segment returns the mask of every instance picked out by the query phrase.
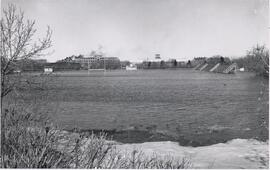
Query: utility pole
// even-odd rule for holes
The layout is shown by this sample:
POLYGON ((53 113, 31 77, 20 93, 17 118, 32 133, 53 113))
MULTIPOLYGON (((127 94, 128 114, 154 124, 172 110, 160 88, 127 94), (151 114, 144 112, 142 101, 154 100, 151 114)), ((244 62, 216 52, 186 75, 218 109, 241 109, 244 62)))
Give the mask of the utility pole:
POLYGON ((103 57, 104 59, 104 76, 106 72, 106 64, 105 60, 106 60, 105 56, 103 57))
POLYGON ((103 56, 104 60, 104 72, 106 69, 106 63, 105 62, 106 58, 104 57, 103 56))
POLYGON ((89 74, 90 68, 89 63, 89 59, 88 61, 88 76, 89 74))

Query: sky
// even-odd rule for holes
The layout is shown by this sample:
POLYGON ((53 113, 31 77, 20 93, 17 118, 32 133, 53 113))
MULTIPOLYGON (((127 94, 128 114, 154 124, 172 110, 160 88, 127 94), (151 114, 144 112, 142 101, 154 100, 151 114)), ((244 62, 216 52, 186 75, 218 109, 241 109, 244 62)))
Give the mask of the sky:
POLYGON ((49 50, 54 52, 46 58, 47 60, 53 62, 69 56, 82 54, 87 55, 93 50, 101 49, 107 56, 112 56, 119 57, 121 60, 140 61, 154 58, 155 54, 160 54, 162 59, 176 59, 182 61, 201 56, 210 57, 214 55, 221 55, 229 57, 239 57, 245 55, 247 51, 257 44, 265 45, 269 46, 269 38, 268 34, 269 28, 269 4, 268 0, 1 0, 1 10, 7 7, 7 4, 12 3, 25 12, 25 17, 36 21, 37 37, 44 37, 47 25, 50 26, 53 32, 53 47, 49 50))

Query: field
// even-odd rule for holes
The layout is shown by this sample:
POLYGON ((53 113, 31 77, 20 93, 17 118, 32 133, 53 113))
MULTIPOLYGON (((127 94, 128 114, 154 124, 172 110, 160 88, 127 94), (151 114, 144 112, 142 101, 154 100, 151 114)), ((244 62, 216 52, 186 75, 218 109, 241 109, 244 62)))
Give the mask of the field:
MULTIPOLYGON (((200 72, 188 69, 180 69, 178 70, 140 70, 133 72, 129 72, 120 70, 116 71, 105 71, 89 72, 85 71, 71 72, 57 72, 46 81, 43 89, 35 88, 28 90, 21 90, 22 94, 21 98, 26 102, 35 103, 38 105, 39 111, 48 112, 54 122, 64 129, 70 130, 77 128, 84 132, 97 131, 104 130, 116 140, 125 143, 132 143, 150 141, 177 141, 182 145, 203 146, 226 141, 237 138, 253 138, 265 141, 268 137, 268 96, 269 92, 267 79, 260 78, 248 73, 238 73, 234 75, 218 74, 204 72, 200 72)), ((35 76, 40 78, 39 74, 35 76)))

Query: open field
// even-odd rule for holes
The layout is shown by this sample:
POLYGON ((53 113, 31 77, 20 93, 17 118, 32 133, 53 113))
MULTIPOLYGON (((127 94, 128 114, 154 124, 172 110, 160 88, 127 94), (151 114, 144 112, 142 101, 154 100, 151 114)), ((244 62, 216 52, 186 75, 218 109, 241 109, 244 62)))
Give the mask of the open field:
POLYGON ((203 146, 226 141, 237 138, 253 138, 265 141, 268 137, 268 96, 269 92, 268 85, 268 80, 260 77, 255 77, 251 74, 247 73, 238 73, 234 75, 227 75, 202 72, 186 69, 178 70, 139 70, 135 72, 129 72, 120 70, 103 72, 101 71, 88 73, 87 71, 69 72, 58 72, 45 84, 49 87, 44 90, 37 89, 33 89, 25 91, 21 91, 24 95, 20 98, 27 102, 35 102, 40 104, 39 109, 48 112, 52 117, 52 119, 64 129, 71 130, 76 127, 85 132, 93 130, 98 131, 105 130, 118 141, 126 143, 130 143, 167 140, 180 142, 181 145, 203 146))

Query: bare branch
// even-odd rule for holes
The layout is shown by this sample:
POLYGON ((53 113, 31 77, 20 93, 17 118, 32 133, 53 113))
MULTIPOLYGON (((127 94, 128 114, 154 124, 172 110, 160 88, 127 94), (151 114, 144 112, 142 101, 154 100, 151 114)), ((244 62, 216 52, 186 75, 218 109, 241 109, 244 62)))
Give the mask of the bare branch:
POLYGON ((35 21, 29 20, 25 20, 24 15, 22 11, 17 12, 16 5, 10 4, 7 9, 3 9, 3 16, 1 20, 0 26, 1 32, 1 78, 2 90, 5 91, 4 88, 10 89, 6 86, 7 84, 5 83, 6 79, 4 77, 12 73, 12 72, 17 66, 17 62, 21 60, 31 58, 48 54, 49 53, 43 53, 52 46, 51 38, 52 34, 52 30, 48 26, 45 37, 36 41, 33 40, 36 32, 35 25, 35 21))

